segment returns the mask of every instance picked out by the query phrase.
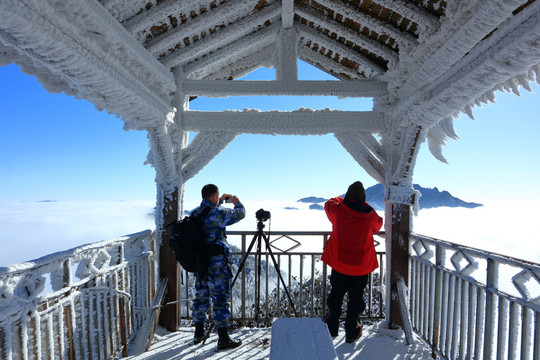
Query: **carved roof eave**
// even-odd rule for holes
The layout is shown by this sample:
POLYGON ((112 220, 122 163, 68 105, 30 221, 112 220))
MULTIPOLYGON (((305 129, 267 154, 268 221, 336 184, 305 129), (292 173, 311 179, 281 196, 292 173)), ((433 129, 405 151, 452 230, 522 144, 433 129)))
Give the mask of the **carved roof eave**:
POLYGON ((139 56, 145 53, 144 48, 130 36, 122 26, 107 12, 93 1, 71 1, 60 12, 58 8, 51 8, 50 3, 37 0, 5 0, 0 3, 0 45, 1 63, 6 64, 12 62, 20 66, 26 74, 34 75, 48 92, 63 93, 91 101, 99 111, 103 109, 120 117, 127 122, 129 127, 142 129, 166 118, 168 113, 174 110, 170 104, 171 95, 175 90, 174 78, 169 70, 151 56, 139 56))
MULTIPOLYGON (((163 2, 146 12, 138 12, 127 3, 115 0, 101 1, 72 0, 68 5, 54 4, 63 9, 51 8, 50 3, 37 0, 5 0, 0 5, 0 33, 4 43, 1 47, 2 63, 16 62, 29 73, 49 79, 56 75, 55 81, 41 81, 48 91, 67 93, 93 102, 98 109, 104 109, 121 117, 133 128, 145 128, 167 120, 173 108, 170 104, 176 85, 169 66, 182 65, 197 78, 208 79, 236 78, 261 66, 269 66, 274 60, 255 55, 262 51, 268 56, 275 49, 282 11, 278 2, 270 1, 258 11, 254 9, 255 0, 244 0, 197 15, 192 30, 203 29, 203 15, 209 19, 227 19, 238 9, 238 21, 191 44, 158 60, 143 48, 126 28, 138 33, 160 15, 171 10, 171 3, 163 2), (54 40, 70 44, 62 59, 54 59, 54 40), (125 10, 124 27, 112 15, 125 10), (226 56, 235 45, 240 50, 233 56, 226 56), (103 77, 113 78, 115 82, 102 82, 103 77), (247 60, 246 64, 236 65, 241 60, 247 60), (25 30, 32 25, 33 33, 25 30)), ((468 102, 448 102, 455 92, 460 93, 459 82, 466 83, 468 66, 475 63, 475 47, 486 42, 503 29, 502 25, 516 8, 524 4, 525 0, 496 0, 483 2, 480 11, 470 11, 471 3, 456 6, 453 2, 448 3, 447 16, 440 19, 406 1, 378 0, 381 4, 418 22, 418 37, 426 40, 419 44, 413 35, 367 17, 350 6, 325 0, 319 0, 320 4, 347 17, 355 17, 377 30, 392 37, 400 49, 397 59, 390 50, 383 48, 367 38, 347 46, 315 26, 326 26, 339 37, 348 36, 352 33, 339 23, 322 15, 317 25, 292 22, 299 33, 298 57, 340 79, 360 79, 368 76, 377 76, 388 83, 389 96, 376 97, 377 110, 387 114, 401 114, 401 125, 414 124, 433 126, 443 119, 490 97, 490 92, 503 86, 514 88, 516 83, 524 85, 532 79, 535 68, 530 66, 531 56, 527 57, 529 68, 514 69, 503 78, 493 78, 487 67, 476 69, 475 76, 488 75, 491 80, 467 92, 468 102), (354 49, 359 44, 388 60, 388 70, 354 49), (443 111, 433 111, 446 104, 452 104, 453 108, 443 111)), ((301 3, 295 15, 317 21, 317 13, 301 3)), ((154 40, 147 46, 160 52, 168 42, 163 38, 154 40)), ((187 9, 208 2, 192 0, 181 2, 187 9)), ((534 2, 527 7, 527 17, 539 6, 534 2)), ((166 36, 178 37, 179 29, 166 36)))
MULTIPOLYGON (((534 81, 540 62, 540 47, 531 45, 540 43, 540 3, 536 2, 530 5, 527 12, 522 12, 510 17, 515 5, 524 1, 515 1, 511 4, 505 0, 498 0, 499 4, 488 2, 500 16, 497 21, 492 16, 489 23, 484 22, 483 35, 479 29, 478 16, 473 16, 459 26, 459 30, 443 42, 439 49, 432 49, 438 35, 424 45, 432 51, 433 55, 423 60, 417 68, 416 76, 405 78, 399 77, 400 67, 389 70, 382 78, 389 83, 389 95, 394 99, 384 99, 376 105, 377 109, 392 117, 399 117, 402 126, 414 124, 431 128, 440 121, 449 117, 457 116, 459 112, 464 112, 472 117, 471 107, 494 100, 493 91, 511 89, 515 94, 519 85, 527 88, 529 82, 534 81), (470 34, 475 32, 480 40, 474 44, 461 41, 463 34, 470 34), (448 53, 464 55, 450 60, 448 53), (424 67, 431 69, 429 77, 425 72, 418 70, 424 67), (501 5, 505 7, 506 12, 499 10, 501 5), (493 32, 493 26, 497 26, 497 30, 493 32)), ((450 25, 445 22, 439 31, 447 37, 450 31, 444 27, 450 25)), ((418 47, 415 53, 422 54, 422 48, 418 47)), ((410 64, 415 59, 410 59, 403 64, 410 64)))

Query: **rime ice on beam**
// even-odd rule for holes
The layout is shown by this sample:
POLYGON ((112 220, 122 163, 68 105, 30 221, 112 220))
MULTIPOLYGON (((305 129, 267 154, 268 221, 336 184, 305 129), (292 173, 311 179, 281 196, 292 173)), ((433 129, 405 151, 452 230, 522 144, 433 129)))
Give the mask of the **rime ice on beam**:
MULTIPOLYGON (((300 46, 298 49, 298 54, 300 59, 312 65, 317 68, 322 69, 332 75, 343 80, 344 76, 347 79, 363 79, 364 77, 355 70, 345 66, 340 63, 335 61, 324 55, 306 46, 300 46)), ((301 39, 302 45, 307 45, 306 40, 308 39, 301 39)))
POLYGON ((225 132, 254 134, 311 135, 320 135, 339 132, 356 132, 361 131, 375 133, 385 131, 386 127, 383 115, 377 112, 365 111, 342 111, 301 109, 297 111, 288 112, 274 111, 262 112, 255 109, 247 110, 241 111, 212 112, 208 111, 186 111, 184 119, 185 129, 189 131, 221 131, 225 132))
MULTIPOLYGON (((184 71, 187 77, 195 79, 201 79, 205 78, 210 74, 218 72, 223 72, 230 68, 235 67, 242 66, 242 62, 248 62, 253 58, 257 59, 256 65, 260 66, 266 64, 270 67, 273 54, 263 54, 268 49, 274 52, 274 45, 281 26, 276 23, 263 28, 241 39, 239 39, 220 49, 220 51, 209 54, 200 59, 197 59, 189 63, 184 66, 184 71)), ((230 74, 229 75, 216 78, 229 78, 230 74)), ((238 78, 242 76, 232 76, 238 78)))
POLYGON ((233 2, 228 2, 217 7, 212 11, 201 14, 194 18, 189 22, 189 26, 183 26, 180 24, 176 27, 168 31, 166 35, 156 37, 146 43, 147 50, 155 55, 167 52, 167 49, 174 48, 176 44, 181 43, 184 38, 193 38, 209 28, 216 27, 221 24, 235 23, 243 17, 245 13, 252 9, 254 4, 252 0, 237 0, 233 2))
POLYGON ((297 80, 297 58, 298 34, 295 29, 291 27, 292 28, 281 28, 280 33, 277 52, 278 52, 278 63, 276 67, 276 79, 279 81, 285 81, 289 82, 297 80))
POLYGON ((216 81, 194 80, 186 80, 183 85, 186 95, 214 97, 265 95, 318 96, 337 96, 341 98, 354 97, 379 97, 386 94, 386 83, 374 80, 356 81, 287 81, 286 83, 270 81, 216 81))
POLYGON ((316 30, 313 29, 306 25, 298 24, 297 28, 301 37, 308 39, 317 44, 321 47, 340 55, 342 57, 350 59, 359 64, 358 72, 363 72, 367 78, 384 73, 384 69, 382 67, 355 51, 350 49, 346 46, 332 41, 329 37, 322 35, 316 30))
MULTIPOLYGON (((276 3, 268 6, 258 11, 256 15, 252 15, 228 26, 226 28, 216 32, 200 40, 194 45, 187 46, 183 51, 178 51, 165 57, 162 62, 167 66, 171 68, 180 65, 184 65, 204 56, 213 51, 217 50, 254 32, 265 26, 266 21, 274 23, 276 18, 280 17, 281 10, 280 4, 276 3)), ((173 48, 177 43, 169 42, 168 45, 173 48)))
POLYGON ((336 20, 329 20, 325 18, 321 18, 318 13, 307 7, 303 6, 298 8, 297 11, 298 15, 302 17, 308 21, 316 23, 329 30, 330 33, 336 33, 337 38, 344 38, 363 48, 388 60, 388 67, 390 67, 397 62, 398 58, 397 52, 388 48, 377 41, 373 40, 362 35, 358 31, 353 31, 349 28, 336 20))
POLYGON ((409 48, 418 43, 416 39, 411 35, 381 21, 375 19, 370 16, 364 14, 356 9, 352 9, 351 5, 345 4, 339 1, 329 0, 318 0, 318 3, 359 23, 369 27, 371 30, 376 32, 381 35, 387 35, 395 39, 398 44, 400 49, 409 48))

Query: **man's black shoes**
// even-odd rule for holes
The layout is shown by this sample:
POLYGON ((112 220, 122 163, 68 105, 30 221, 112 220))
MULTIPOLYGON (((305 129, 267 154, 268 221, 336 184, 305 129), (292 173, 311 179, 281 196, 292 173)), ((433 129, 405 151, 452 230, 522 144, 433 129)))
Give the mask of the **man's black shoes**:
POLYGON ((346 334, 346 343, 352 343, 357 340, 362 336, 362 327, 363 326, 360 325, 356 326, 355 330, 351 331, 350 332, 346 334))
POLYGON ((328 329, 330 333, 331 337, 336 337, 338 336, 339 328, 339 321, 335 322, 333 322, 329 321, 329 313, 323 320, 327 325, 328 329))
POLYGON ((195 329, 194 338, 193 342, 195 345, 200 343, 204 340, 205 336, 204 327, 204 323, 198 323, 196 324, 195 325, 195 329))
POLYGON ((241 340, 235 340, 230 338, 228 334, 228 330, 226 328, 224 329, 218 329, 218 337, 219 335, 218 343, 217 348, 218 346, 218 350, 222 350, 234 348, 238 347, 242 344, 241 340))

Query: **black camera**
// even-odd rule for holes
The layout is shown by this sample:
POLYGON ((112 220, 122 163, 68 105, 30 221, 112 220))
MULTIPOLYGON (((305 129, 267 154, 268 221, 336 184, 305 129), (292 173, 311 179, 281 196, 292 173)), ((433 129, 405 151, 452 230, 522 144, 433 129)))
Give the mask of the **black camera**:
POLYGON ((269 211, 266 211, 262 209, 261 209, 257 211, 255 215, 256 215, 257 220, 262 221, 267 221, 269 218, 270 220, 271 215, 269 211))

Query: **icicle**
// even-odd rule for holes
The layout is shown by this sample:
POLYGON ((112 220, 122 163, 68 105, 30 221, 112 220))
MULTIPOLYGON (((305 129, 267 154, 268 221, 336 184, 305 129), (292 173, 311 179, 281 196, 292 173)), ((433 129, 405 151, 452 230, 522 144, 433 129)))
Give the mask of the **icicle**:
POLYGON ((491 102, 495 103, 495 91, 491 90, 486 92, 486 95, 491 102))
POLYGON ((535 77, 535 82, 540 85, 540 64, 533 67, 532 68, 533 73, 534 71, 535 77))
POLYGON ((512 92, 516 95, 520 97, 521 97, 521 95, 519 91, 519 86, 516 80, 514 79, 510 79, 508 82, 510 87, 511 87, 512 92))
POLYGON ((473 120, 477 120, 474 117, 473 113, 472 108, 470 105, 466 105, 464 109, 465 113, 473 120))
POLYGON ((428 132, 427 137, 428 143, 428 147, 433 156, 438 160, 444 163, 448 163, 442 153, 442 148, 444 144, 444 140, 445 136, 438 124, 431 128, 428 132))
POLYGON ((529 84, 529 80, 527 79, 525 75, 520 75, 516 77, 516 79, 520 85, 528 91, 533 93, 532 89, 529 84))
POLYGON ((452 117, 449 117, 442 119, 438 124, 443 132, 444 132, 444 134, 450 138, 457 140, 459 137, 455 131, 454 122, 452 117))
POLYGON ((490 101, 488 96, 487 93, 486 93, 482 94, 482 95, 480 99, 481 104, 488 104, 490 101))

